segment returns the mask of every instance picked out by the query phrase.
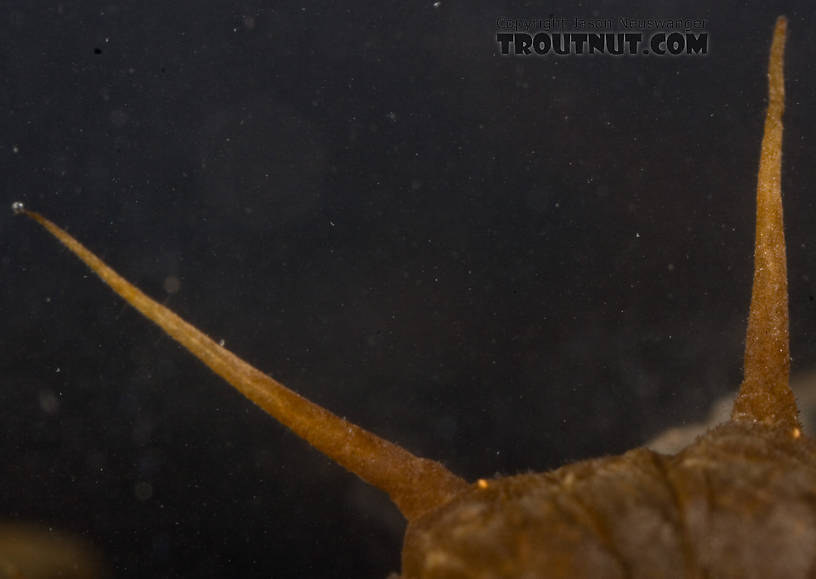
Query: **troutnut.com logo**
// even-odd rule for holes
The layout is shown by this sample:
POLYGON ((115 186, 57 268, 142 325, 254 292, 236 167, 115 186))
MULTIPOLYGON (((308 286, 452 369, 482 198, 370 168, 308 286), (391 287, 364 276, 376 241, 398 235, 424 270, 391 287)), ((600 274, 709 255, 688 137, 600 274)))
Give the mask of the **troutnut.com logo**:
POLYGON ((514 56, 535 55, 539 56, 598 55, 624 56, 641 55, 666 56, 706 56, 709 51, 709 35, 706 29, 708 23, 706 19, 686 18, 566 18, 553 16, 546 18, 497 18, 496 41, 501 55, 514 56))

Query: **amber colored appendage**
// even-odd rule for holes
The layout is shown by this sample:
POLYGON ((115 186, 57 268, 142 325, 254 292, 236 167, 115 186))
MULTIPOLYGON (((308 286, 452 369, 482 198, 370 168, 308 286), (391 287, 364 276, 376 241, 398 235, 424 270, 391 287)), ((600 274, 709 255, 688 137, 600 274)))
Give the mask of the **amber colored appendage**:
POLYGON ((781 191, 781 173, 784 96, 784 79, 783 70, 787 20, 779 16, 775 26, 769 62, 769 102, 764 128, 758 177, 754 277, 747 333, 744 366, 744 378, 732 412, 732 420, 738 422, 760 422, 770 426, 789 427, 796 437, 801 431, 795 399, 789 385, 790 358, 789 347, 787 274, 781 191))
POLYGON ((84 262, 121 297, 171 336, 244 395, 317 449, 372 485, 388 493, 405 517, 410 521, 443 504, 467 488, 467 483, 437 462, 419 457, 337 416, 297 394, 250 365, 212 340, 195 327, 150 298, 119 275, 69 234, 38 213, 27 210, 18 202, 12 206, 15 213, 22 213, 34 219, 84 262))

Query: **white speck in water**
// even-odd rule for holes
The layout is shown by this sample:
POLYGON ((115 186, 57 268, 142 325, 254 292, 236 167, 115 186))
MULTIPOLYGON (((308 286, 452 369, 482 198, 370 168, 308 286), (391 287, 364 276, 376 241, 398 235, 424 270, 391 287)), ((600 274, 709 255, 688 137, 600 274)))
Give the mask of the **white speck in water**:
POLYGON ((15 144, 12 148, 12 152, 15 154, 19 153, 19 146, 15 144))
POLYGON ((224 347, 226 342, 225 343, 225 339, 221 338, 223 339, 218 340, 220 341, 218 342, 221 347, 224 347))
POLYGON ((181 280, 177 276, 173 275, 169 275, 164 279, 163 286, 165 291, 169 294, 175 294, 179 292, 181 285, 181 280))
POLYGON ((41 410, 45 413, 51 415, 56 414, 59 409, 59 400, 53 391, 46 389, 38 392, 38 400, 41 410))
POLYGON ((139 501, 145 501, 151 498, 153 493, 153 489, 151 484, 147 482, 143 481, 138 481, 134 486, 134 494, 139 501))
POLYGON ((11 208, 14 214, 18 214, 22 213, 25 209, 25 207, 23 203, 19 201, 16 201, 11 204, 11 208))

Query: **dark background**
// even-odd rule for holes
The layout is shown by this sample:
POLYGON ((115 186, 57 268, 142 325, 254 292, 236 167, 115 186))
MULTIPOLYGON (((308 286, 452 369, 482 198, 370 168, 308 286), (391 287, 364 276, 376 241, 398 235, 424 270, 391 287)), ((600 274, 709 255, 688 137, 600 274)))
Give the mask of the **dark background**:
MULTIPOLYGON (((64 226, 133 282, 254 364, 321 405, 468 478, 550 469, 577 459, 627 450, 667 427, 702 418, 712 400, 738 384, 751 278, 755 179, 766 99, 766 68, 773 21, 780 12, 789 16, 783 182, 788 240, 794 368, 806 369, 816 361, 815 243, 816 95, 814 21, 807 5, 711 9, 700 3, 630 2, 628 6, 440 1, 265 6, 259 2, 178 2, 159 5, 71 2, 40 8, 5 4, 0 31, 0 169, 6 206, 19 199, 64 226), (711 54, 705 57, 504 58, 497 55, 496 17, 549 16, 674 16, 708 18, 711 54)), ((118 577, 382 577, 398 568, 403 519, 384 496, 316 453, 232 390, 120 300, 44 232, 8 211, 0 214, 3 331, 0 352, 0 516, 39 522, 86 536, 103 551, 118 577)))

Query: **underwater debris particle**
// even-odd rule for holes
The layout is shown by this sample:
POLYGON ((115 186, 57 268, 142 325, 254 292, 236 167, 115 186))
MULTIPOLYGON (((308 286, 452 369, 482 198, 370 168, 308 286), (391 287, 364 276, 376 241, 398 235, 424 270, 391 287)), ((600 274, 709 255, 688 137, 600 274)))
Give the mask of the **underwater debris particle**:
POLYGON ((23 203, 19 201, 14 201, 11 205, 12 212, 16 215, 24 212, 25 211, 25 207, 23 203))

